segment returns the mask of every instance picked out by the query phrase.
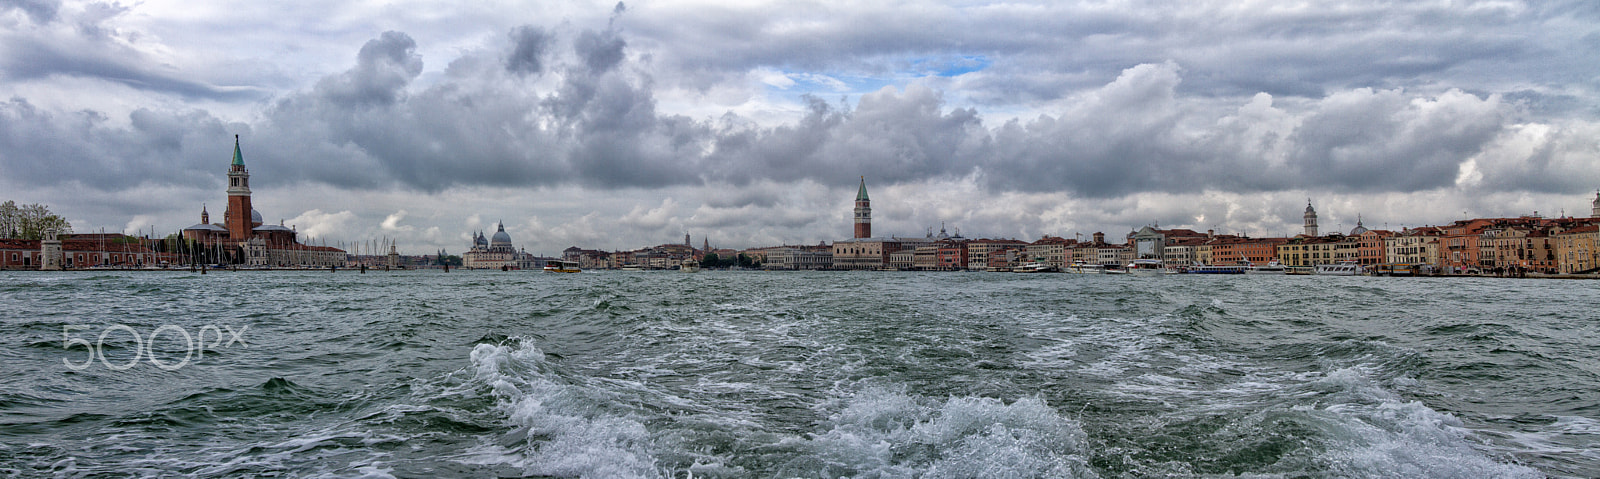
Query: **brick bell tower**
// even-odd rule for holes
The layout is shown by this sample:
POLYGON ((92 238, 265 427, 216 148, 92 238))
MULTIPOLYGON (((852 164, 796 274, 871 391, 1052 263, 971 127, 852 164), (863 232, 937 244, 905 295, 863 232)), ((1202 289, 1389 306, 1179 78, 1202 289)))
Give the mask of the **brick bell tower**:
POLYGON ((870 202, 865 185, 863 176, 861 179, 860 187, 855 201, 854 216, 854 238, 869 238, 872 236, 871 227, 871 215, 870 202))
POLYGON ((228 171, 229 185, 227 190, 228 198, 228 207, 226 211, 225 223, 231 241, 241 242, 249 239, 253 233, 252 216, 251 193, 248 183, 249 175, 243 161, 239 143, 238 134, 236 140, 232 162, 228 171))

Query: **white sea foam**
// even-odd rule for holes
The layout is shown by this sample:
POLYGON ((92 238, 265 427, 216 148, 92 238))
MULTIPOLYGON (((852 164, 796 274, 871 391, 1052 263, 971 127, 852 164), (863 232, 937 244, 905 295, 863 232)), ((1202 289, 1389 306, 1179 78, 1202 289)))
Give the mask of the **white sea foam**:
POLYGON ((562 380, 551 371, 543 352, 529 340, 516 345, 479 344, 470 354, 476 370, 476 380, 490 388, 499 408, 518 429, 508 446, 489 445, 474 450, 478 457, 468 462, 491 463, 508 463, 522 469, 525 474, 573 477, 659 477, 652 438, 641 421, 627 413, 608 410, 600 393, 562 380))
POLYGON ((1417 401, 1406 401, 1372 383, 1365 372, 1356 367, 1331 371, 1315 383, 1330 394, 1327 399, 1334 402, 1321 410, 1319 416, 1328 420, 1334 432, 1326 457, 1334 474, 1352 477, 1543 477, 1542 473, 1530 468, 1496 459, 1472 446, 1481 442, 1456 416, 1431 409, 1417 401))
POLYGON ((796 444, 819 461, 823 471, 787 471, 791 474, 870 477, 1074 477, 1093 476, 1084 460, 1086 436, 1077 423, 1060 415, 1038 398, 1025 397, 1008 404, 993 398, 953 397, 941 402, 881 388, 870 388, 845 399, 843 408, 830 418, 828 430, 812 436, 806 444, 796 444))

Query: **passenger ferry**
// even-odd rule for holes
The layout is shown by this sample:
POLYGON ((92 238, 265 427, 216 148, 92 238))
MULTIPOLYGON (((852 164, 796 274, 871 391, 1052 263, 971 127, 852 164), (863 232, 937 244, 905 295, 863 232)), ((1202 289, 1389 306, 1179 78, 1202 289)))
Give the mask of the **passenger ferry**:
POLYGON ((687 259, 682 261, 679 268, 681 272, 693 273, 701 271, 701 265, 696 261, 692 259, 687 259))
POLYGON ((1289 272, 1287 268, 1277 261, 1270 261, 1266 266, 1257 266, 1252 263, 1247 263, 1248 267, 1244 273, 1249 274, 1285 275, 1289 272))
POLYGON ((1027 273, 1050 272, 1054 270, 1047 262, 1039 261, 1031 261, 1029 262, 1022 263, 1012 268, 1012 272, 1023 273, 1027 273))
POLYGON ((1126 266, 1126 270, 1131 274, 1139 276, 1152 276, 1171 273, 1164 265, 1161 260, 1151 259, 1137 259, 1126 266))
POLYGON ((1315 266, 1314 274, 1319 275, 1342 276, 1354 276, 1362 273, 1363 268, 1355 262, 1345 261, 1335 264, 1319 264, 1315 266))
POLYGON ((1189 274, 1244 274, 1247 267, 1235 265, 1231 266, 1215 265, 1205 265, 1198 262, 1188 267, 1181 272, 1189 274))
POLYGON ((1417 276, 1433 273, 1432 266, 1427 264, 1397 263, 1389 263, 1376 265, 1373 272, 1374 276, 1417 276))
POLYGON ((549 260, 543 268, 544 272, 565 273, 575 273, 582 272, 578 262, 561 260, 549 260))
POLYGON ((1102 274, 1106 271, 1104 265, 1094 264, 1090 264, 1082 262, 1075 262, 1065 268, 1065 272, 1076 274, 1102 274))

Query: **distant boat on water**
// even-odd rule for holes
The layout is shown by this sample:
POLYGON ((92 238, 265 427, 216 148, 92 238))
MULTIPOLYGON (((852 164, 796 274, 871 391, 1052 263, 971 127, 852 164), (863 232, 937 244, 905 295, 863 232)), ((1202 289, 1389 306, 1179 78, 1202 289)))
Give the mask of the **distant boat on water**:
POLYGON ((1041 261, 1032 261, 1019 264, 1012 269, 1013 272, 1022 273, 1052 272, 1054 269, 1049 263, 1041 261))
POLYGON ((1288 274, 1289 270, 1279 262, 1274 260, 1263 266, 1258 266, 1251 263, 1247 263, 1246 274, 1261 275, 1283 275, 1288 274))
POLYGON ((1128 264, 1126 268, 1129 274, 1140 276, 1153 276, 1170 273, 1171 271, 1167 269, 1161 260, 1153 259, 1135 259, 1132 263, 1128 264))
POLYGON ((1348 261, 1344 261, 1336 264, 1320 264, 1315 266, 1314 274, 1319 275, 1342 276, 1354 276, 1362 273, 1362 267, 1354 262, 1348 261))
POLYGON ((1103 265, 1086 263, 1079 261, 1081 262, 1075 262, 1065 268, 1064 271, 1068 273, 1077 274, 1103 274, 1107 271, 1103 265))
POLYGON ((563 273, 575 273, 582 272, 579 263, 573 261, 558 260, 549 260, 543 268, 544 272, 563 273))

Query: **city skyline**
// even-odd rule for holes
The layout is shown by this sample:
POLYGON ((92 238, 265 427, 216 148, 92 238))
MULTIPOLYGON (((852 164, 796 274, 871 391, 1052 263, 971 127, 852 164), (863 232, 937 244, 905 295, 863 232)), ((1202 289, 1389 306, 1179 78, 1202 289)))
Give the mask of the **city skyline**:
POLYGON ((1587 3, 1460 3, 1451 7, 1350 3, 1306 7, 1240 4, 1107 5, 1045 4, 746 5, 614 3, 537 4, 537 8, 416 3, 371 10, 358 6, 289 6, 263 12, 150 2, 130 6, 46 1, 0 8, 0 184, 14 201, 49 205, 81 231, 172 232, 190 223, 223 183, 233 134, 250 153, 258 208, 329 244, 388 236, 407 252, 465 251, 474 233, 500 222, 530 254, 553 255, 568 246, 628 249, 671 242, 687 233, 731 249, 848 239, 857 177, 871 182, 877 234, 912 236, 945 222, 971 237, 1114 236, 1147 224, 1267 237, 1294 233, 1307 196, 1314 198, 1325 229, 1350 229, 1359 214, 1369 227, 1414 227, 1472 217, 1583 215, 1600 179, 1600 84, 1590 71, 1600 12, 1587 3))

